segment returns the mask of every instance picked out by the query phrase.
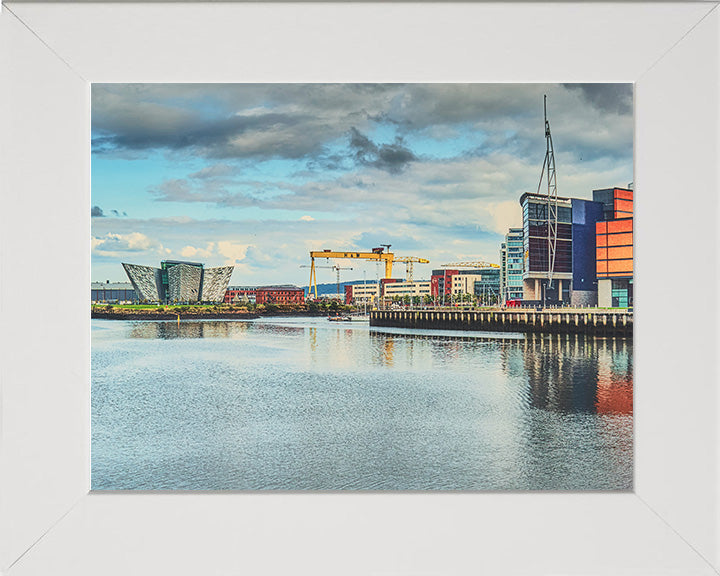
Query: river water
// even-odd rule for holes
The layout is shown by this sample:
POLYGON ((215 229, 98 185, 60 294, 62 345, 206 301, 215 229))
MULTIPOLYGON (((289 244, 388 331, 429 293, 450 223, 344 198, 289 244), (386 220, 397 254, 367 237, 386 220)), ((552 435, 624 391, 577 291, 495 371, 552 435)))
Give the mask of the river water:
POLYGON ((619 339, 372 328, 361 322, 329 322, 323 318, 277 318, 242 321, 92 321, 92 490, 266 490, 631 490, 633 481, 632 340, 619 339))

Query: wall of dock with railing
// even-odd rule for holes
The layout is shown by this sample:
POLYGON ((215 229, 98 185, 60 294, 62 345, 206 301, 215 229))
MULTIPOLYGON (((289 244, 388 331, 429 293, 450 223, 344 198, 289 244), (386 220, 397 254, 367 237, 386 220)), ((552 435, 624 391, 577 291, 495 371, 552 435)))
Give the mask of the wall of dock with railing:
POLYGON ((576 333, 605 336, 632 337, 633 331, 633 313, 626 311, 587 309, 566 310, 560 309, 540 310, 511 310, 376 310, 370 311, 370 325, 384 327, 489 331, 543 333, 576 333))

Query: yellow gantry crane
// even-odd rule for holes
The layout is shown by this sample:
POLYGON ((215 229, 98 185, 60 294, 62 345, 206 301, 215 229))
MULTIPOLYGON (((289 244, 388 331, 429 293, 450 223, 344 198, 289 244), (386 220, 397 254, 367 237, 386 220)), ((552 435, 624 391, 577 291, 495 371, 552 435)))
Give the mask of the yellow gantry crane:
POLYGON ((443 267, 458 268, 462 267, 465 268, 500 268, 499 264, 490 263, 482 261, 467 261, 463 262, 459 262, 444 264, 440 265, 443 267))
POLYGON ((427 259, 411 256, 405 257, 396 257, 394 262, 402 262, 406 263, 406 278, 408 282, 413 282, 413 267, 414 263, 421 263, 426 264, 430 261, 427 259))
MULTIPOLYGON (((337 273, 336 280, 336 286, 337 294, 340 295, 340 270, 353 270, 353 267, 342 267, 335 265, 331 266, 315 266, 311 272, 311 277, 314 273, 314 269, 321 268, 333 269, 337 273)), ((301 265, 300 268, 307 268, 312 266, 301 265)), ((315 284, 315 296, 317 299, 317 289, 315 284)), ((313 285, 309 284, 308 294, 313 285)))
MULTIPOLYGON (((395 261, 404 262, 410 266, 415 262, 420 263, 429 263, 429 260, 415 257, 397 257, 389 251, 390 245, 383 245, 383 247, 377 248, 373 248, 371 252, 357 252, 351 251, 343 252, 328 250, 310 252, 311 261, 310 282, 309 287, 313 290, 315 298, 318 298, 317 290, 315 258, 336 259, 359 259, 380 262, 384 262, 385 266, 385 278, 392 278, 393 262, 395 261)), ((411 267, 408 274, 412 274, 411 267)))

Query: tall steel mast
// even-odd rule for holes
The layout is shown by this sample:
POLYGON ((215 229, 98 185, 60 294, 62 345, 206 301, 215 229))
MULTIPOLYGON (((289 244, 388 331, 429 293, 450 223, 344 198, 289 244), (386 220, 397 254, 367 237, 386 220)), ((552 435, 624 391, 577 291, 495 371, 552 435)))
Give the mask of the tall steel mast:
POLYGON ((548 288, 552 288, 553 277, 555 264, 557 229, 557 218, 558 206, 556 177, 554 152, 549 122, 547 118, 547 96, 544 94, 544 115, 546 146, 546 153, 540 180, 538 187, 538 194, 539 194, 546 168, 547 170, 547 219, 548 241, 548 288))

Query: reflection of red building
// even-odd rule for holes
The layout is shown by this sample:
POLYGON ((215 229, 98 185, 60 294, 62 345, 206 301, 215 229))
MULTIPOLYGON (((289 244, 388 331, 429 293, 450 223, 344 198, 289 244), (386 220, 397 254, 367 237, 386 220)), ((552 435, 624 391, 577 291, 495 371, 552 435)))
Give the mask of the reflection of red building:
POLYGON ((622 414, 629 415, 633 413, 633 389, 632 382, 616 382, 599 380, 597 388, 596 410, 598 414, 622 414))
POLYGON ((272 303, 275 304, 304 304, 304 290, 296 286, 284 285, 282 286, 274 286, 260 287, 256 289, 256 304, 262 304, 272 303))
POLYGON ((593 199, 603 203, 605 222, 596 222, 596 264, 598 284, 598 305, 605 307, 623 307, 632 306, 633 290, 633 190, 620 188, 593 190, 593 199))

